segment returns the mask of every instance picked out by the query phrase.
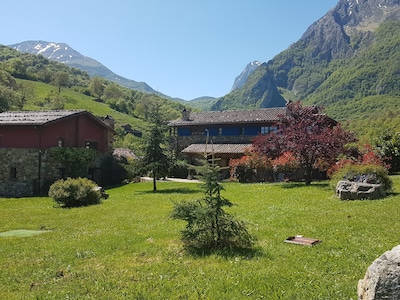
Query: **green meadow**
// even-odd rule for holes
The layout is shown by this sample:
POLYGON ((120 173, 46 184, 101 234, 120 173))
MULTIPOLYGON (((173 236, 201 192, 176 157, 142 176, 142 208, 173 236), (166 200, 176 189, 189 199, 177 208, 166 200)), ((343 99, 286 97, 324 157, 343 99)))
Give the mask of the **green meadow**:
MULTIPOLYGON (((64 108, 70 110, 78 109, 87 110, 94 114, 94 115, 103 117, 110 115, 114 118, 116 123, 121 124, 130 124, 135 128, 143 130, 147 126, 143 120, 131 116, 114 110, 104 103, 95 101, 93 97, 87 96, 73 89, 66 88, 61 90, 61 95, 65 101, 64 108)), ((18 82, 26 84, 34 89, 34 99, 32 99, 25 104, 24 109, 27 110, 36 110, 51 109, 37 105, 45 100, 42 100, 52 94, 56 94, 57 90, 57 87, 45 83, 28 81, 19 79, 18 82)))
POLYGON ((377 257, 400 243, 400 220, 399 216, 400 198, 400 176, 394 176, 395 191, 384 200, 362 201, 339 201, 327 182, 312 183, 309 187, 299 183, 255 184, 224 183, 223 196, 236 204, 227 211, 247 222, 248 230, 258 238, 254 251, 231 252, 191 255, 184 252, 180 239, 180 232, 186 223, 168 218, 175 201, 202 198, 202 191, 196 183, 158 182, 156 193, 151 192, 153 183, 134 183, 107 190, 110 197, 100 205, 68 209, 57 208, 50 197, 0 199, 0 299, 357 299, 357 283, 364 275, 367 268, 377 257), (289 236, 301 235, 323 241, 315 246, 294 245, 284 242, 289 236), (34 234, 24 234, 23 230, 32 230, 34 234), (20 234, 4 234, 13 230, 20 234))

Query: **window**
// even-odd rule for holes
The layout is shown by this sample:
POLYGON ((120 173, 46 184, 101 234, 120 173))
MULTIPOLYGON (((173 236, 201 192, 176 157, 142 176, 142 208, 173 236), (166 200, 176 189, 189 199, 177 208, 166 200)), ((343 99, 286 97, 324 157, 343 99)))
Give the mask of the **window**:
POLYGON ((276 126, 270 126, 269 128, 269 132, 272 132, 277 131, 278 127, 276 126))
POLYGON ((95 141, 85 141, 85 148, 90 149, 97 150, 98 146, 98 143, 95 141))
POLYGON ((218 135, 222 135, 223 131, 222 128, 218 128, 218 135))
POLYGON ((241 129, 240 134, 243 135, 245 134, 245 127, 241 127, 241 129))
POLYGON ((64 142, 62 138, 59 138, 58 141, 57 145, 58 143, 58 147, 63 147, 64 146, 64 142))
POLYGON ((261 134, 268 134, 269 132, 268 131, 268 127, 263 127, 265 126, 261 127, 261 134))
POLYGON ((204 135, 204 128, 191 128, 191 135, 204 135))
POLYGON ((170 136, 177 136, 177 128, 175 127, 170 127, 169 132, 170 130, 170 136))
POLYGON ((17 171, 16 167, 10 167, 10 179, 16 179, 17 177, 17 171))
POLYGON ((261 128, 261 134, 267 134, 273 132, 277 130, 277 126, 264 126, 262 127, 261 128))

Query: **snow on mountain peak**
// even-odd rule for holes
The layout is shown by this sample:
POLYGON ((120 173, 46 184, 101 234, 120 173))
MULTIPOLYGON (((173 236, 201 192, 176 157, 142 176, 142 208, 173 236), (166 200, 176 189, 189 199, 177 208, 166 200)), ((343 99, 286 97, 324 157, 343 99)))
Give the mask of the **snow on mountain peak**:
POLYGON ((262 63, 262 62, 257 61, 253 61, 248 64, 239 76, 237 76, 232 87, 231 91, 235 90, 236 89, 240 89, 245 83, 247 79, 262 63))

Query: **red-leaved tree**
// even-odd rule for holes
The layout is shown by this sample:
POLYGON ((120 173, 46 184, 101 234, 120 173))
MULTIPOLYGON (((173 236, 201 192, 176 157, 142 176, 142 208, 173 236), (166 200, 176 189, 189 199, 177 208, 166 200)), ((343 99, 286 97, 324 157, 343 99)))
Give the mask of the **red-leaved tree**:
POLYGON ((231 179, 233 180, 237 179, 240 182, 262 182, 267 180, 268 174, 268 170, 272 170, 272 166, 270 161, 264 156, 252 151, 246 153, 243 157, 236 159, 231 159, 229 163, 231 179))
POLYGON ((278 125, 278 131, 265 135, 259 135, 253 142, 253 149, 257 152, 266 156, 270 159, 274 159, 280 156, 285 152, 289 152, 296 157, 307 185, 311 184, 312 178, 312 171, 317 168, 317 165, 332 165, 340 154, 346 153, 345 145, 356 140, 353 134, 342 129, 340 125, 323 113, 321 108, 313 107, 303 107, 300 102, 292 102, 287 104, 287 115, 282 115, 278 125))
POLYGON ((275 174, 281 172, 285 173, 288 172, 293 172, 293 171, 298 169, 299 168, 299 164, 295 155, 294 155, 290 152, 286 151, 286 152, 281 153, 281 155, 272 160, 271 163, 273 168, 274 174, 274 178, 276 181, 275 174))
POLYGON ((376 149, 374 149, 370 144, 366 144, 361 147, 352 153, 351 157, 344 157, 339 160, 334 164, 330 166, 327 173, 331 177, 334 173, 348 165, 372 165, 379 166, 383 167, 388 170, 390 169, 390 165, 385 162, 385 158, 380 157, 376 149))

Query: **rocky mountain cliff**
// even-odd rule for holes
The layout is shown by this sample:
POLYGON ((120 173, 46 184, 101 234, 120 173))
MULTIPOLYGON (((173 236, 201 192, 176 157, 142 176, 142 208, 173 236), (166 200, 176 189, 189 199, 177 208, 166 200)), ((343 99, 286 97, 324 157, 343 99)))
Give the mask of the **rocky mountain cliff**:
POLYGON ((300 98, 304 98, 314 91, 330 74, 331 70, 327 69, 328 63, 337 60, 355 57, 374 42, 374 32, 382 22, 390 19, 399 20, 400 13, 400 0, 340 0, 338 4, 323 17, 310 26, 300 39, 291 47, 276 56, 268 65, 273 70, 278 86, 290 90, 300 98))
MULTIPOLYGON (((318 93, 322 92, 321 86, 337 71, 351 64, 357 58, 369 51, 378 51, 373 46, 377 44, 377 30, 382 24, 391 20, 396 21, 390 25, 394 29, 385 29, 395 31, 395 27, 399 25, 400 15, 400 0, 340 0, 337 5, 324 16, 312 24, 298 41, 290 47, 277 55, 270 61, 259 66, 248 78, 246 82, 239 90, 235 90, 217 101, 213 109, 229 106, 228 102, 233 103, 237 107, 265 107, 273 102, 266 103, 264 95, 271 94, 278 89, 292 96, 295 100, 299 99, 317 102, 318 93)), ((396 60, 396 43, 392 43, 385 39, 380 38, 381 43, 389 43, 387 53, 382 53, 385 57, 385 65, 389 59, 393 65, 399 64, 396 60)), ((386 94, 385 88, 381 87, 379 93, 386 94)), ((377 60, 374 65, 378 65, 382 62, 377 60)), ((324 85, 325 91, 330 86, 324 85)), ((357 86, 352 86, 351 89, 357 89, 357 86)), ((368 77, 360 80, 363 81, 368 80, 368 77)), ((378 74, 370 77, 377 78, 378 74)), ((395 70, 392 75, 397 76, 395 70)), ((396 77, 391 79, 396 82, 396 77)), ((357 92, 349 96, 353 97, 357 92)))
POLYGON ((240 89, 245 83, 250 75, 253 74, 257 67, 259 67, 262 63, 258 61, 253 61, 247 65, 240 75, 236 77, 233 85, 231 89, 231 91, 233 91, 237 89, 240 89))
POLYGON ((43 56, 48 59, 63 63, 67 65, 87 72, 92 77, 98 76, 119 84, 122 86, 143 92, 162 95, 153 89, 144 82, 139 82, 125 78, 116 74, 106 67, 97 61, 89 57, 83 55, 78 52, 65 43, 58 43, 43 41, 26 41, 16 44, 10 45, 8 46, 22 52, 29 53, 43 56))
POLYGON ((252 74, 250 74, 245 84, 242 88, 235 90, 227 95, 216 100, 211 106, 211 110, 224 110, 250 108, 259 108, 282 107, 286 105, 286 101, 278 90, 274 77, 273 72, 266 67, 266 63, 262 63, 252 74))

